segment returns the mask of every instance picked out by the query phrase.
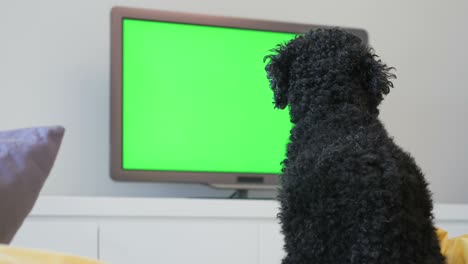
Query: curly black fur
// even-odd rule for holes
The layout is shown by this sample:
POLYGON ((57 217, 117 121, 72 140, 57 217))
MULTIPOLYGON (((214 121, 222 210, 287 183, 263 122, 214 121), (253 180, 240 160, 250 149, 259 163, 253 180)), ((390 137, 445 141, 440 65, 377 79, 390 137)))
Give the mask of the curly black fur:
POLYGON ((412 157, 395 144, 378 118, 378 105, 393 86, 389 79, 394 78, 390 68, 381 62, 371 49, 356 36, 338 29, 318 29, 297 37, 288 43, 279 45, 272 55, 266 56, 268 77, 274 93, 275 106, 282 109, 289 105, 291 120, 294 125, 292 129, 283 168, 279 198, 281 205, 280 219, 285 240, 286 255, 282 264, 345 264, 437 264, 444 263, 433 225, 432 204, 431 195, 423 175, 412 157))

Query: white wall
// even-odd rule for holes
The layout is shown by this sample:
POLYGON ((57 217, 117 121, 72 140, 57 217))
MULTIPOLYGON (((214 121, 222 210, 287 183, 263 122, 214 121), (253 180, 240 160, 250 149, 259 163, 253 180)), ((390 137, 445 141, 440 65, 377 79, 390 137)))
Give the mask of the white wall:
POLYGON ((427 176, 437 202, 468 202, 468 176, 468 137, 468 125, 466 121, 468 106, 465 102, 468 95, 468 85, 464 78, 468 76, 468 15, 468 1, 372 1, 315 1, 297 0, 283 1, 261 0, 235 0, 227 1, 205 0, 192 1, 172 0, 82 0, 78 1, 46 0, 39 1, 1 0, 0 5, 0 129, 49 124, 62 124, 68 129, 55 167, 44 189, 44 194, 81 195, 182 196, 186 197, 227 196, 231 192, 215 190, 199 185, 120 183, 113 182, 109 177, 109 13, 111 6, 120 5, 251 18, 358 27, 367 29, 373 46, 386 63, 397 68, 398 79, 393 90, 382 107, 382 119, 397 142, 413 154, 427 176))

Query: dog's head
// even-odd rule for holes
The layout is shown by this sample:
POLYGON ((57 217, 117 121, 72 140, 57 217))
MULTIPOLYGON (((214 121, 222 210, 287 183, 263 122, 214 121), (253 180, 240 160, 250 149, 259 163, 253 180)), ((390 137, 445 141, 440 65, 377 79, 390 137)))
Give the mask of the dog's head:
POLYGON ((389 93, 392 83, 388 80, 396 76, 390 73, 391 69, 381 62, 370 47, 362 43, 361 39, 354 35, 339 29, 317 29, 309 32, 304 35, 300 35, 288 43, 278 45, 271 55, 265 56, 265 61, 268 61, 266 69, 270 85, 274 93, 274 103, 277 108, 284 109, 288 104, 292 106, 300 104, 305 108, 304 104, 326 103, 330 104, 345 103, 354 103, 364 107, 374 114, 378 114, 377 107, 385 95, 389 93))

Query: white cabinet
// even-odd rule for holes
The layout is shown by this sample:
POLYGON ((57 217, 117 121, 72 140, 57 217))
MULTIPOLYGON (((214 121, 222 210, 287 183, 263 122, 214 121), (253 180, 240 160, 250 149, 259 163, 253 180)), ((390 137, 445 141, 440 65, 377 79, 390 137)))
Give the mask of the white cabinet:
POLYGON ((34 248, 42 250, 64 252, 74 255, 82 256, 95 259, 98 258, 98 226, 96 222, 90 221, 82 221, 79 219, 29 217, 24 223, 12 242, 12 245, 30 248, 34 248))
MULTIPOLYGON (((148 263, 175 264, 195 263, 212 264, 238 264, 280 264, 283 256, 283 239, 276 219, 278 205, 275 201, 259 200, 169 199, 143 198, 41 197, 30 215, 13 241, 13 245, 18 246, 58 251, 102 260, 109 263, 119 264, 148 263)), ((449 231, 449 237, 468 233, 468 205, 435 205, 436 224, 449 231)))
POLYGON ((125 222, 115 221, 102 224, 100 230, 100 249, 101 259, 107 262, 117 264, 142 263, 222 263, 226 264, 251 263, 257 263, 258 241, 256 224, 243 221, 216 220, 172 219, 157 219, 150 221, 135 221, 125 222))
POLYGON ((281 230, 279 225, 276 220, 271 220, 266 222, 262 222, 259 226, 259 235, 260 241, 258 250, 259 258, 259 264, 280 264, 282 259, 284 255, 283 244, 283 236, 280 231, 281 230))

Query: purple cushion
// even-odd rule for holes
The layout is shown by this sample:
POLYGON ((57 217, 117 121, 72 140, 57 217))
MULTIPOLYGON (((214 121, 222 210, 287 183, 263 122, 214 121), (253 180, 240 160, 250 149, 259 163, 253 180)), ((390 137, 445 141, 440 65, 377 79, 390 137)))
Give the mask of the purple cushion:
POLYGON ((31 210, 48 175, 52 167, 61 143, 65 128, 58 126, 53 127, 41 127, 20 129, 0 132, 0 243, 9 243, 31 210))

